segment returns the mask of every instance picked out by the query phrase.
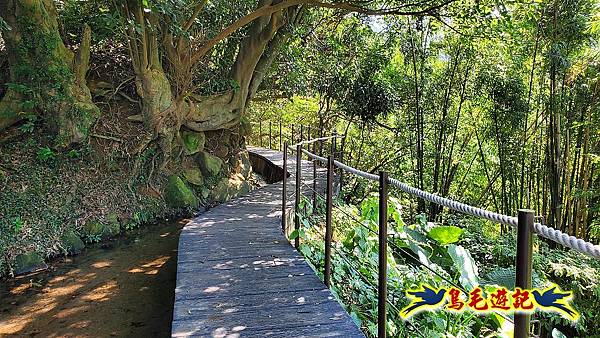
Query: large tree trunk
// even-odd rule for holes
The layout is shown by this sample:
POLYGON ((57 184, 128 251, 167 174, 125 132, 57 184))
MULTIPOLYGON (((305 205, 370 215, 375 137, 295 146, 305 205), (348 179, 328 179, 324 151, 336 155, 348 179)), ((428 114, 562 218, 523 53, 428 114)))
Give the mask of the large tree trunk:
MULTIPOLYGON (((248 36, 241 42, 239 51, 235 62, 232 68, 232 78, 239 86, 235 91, 214 97, 204 98, 197 102, 186 118, 186 126, 193 130, 202 131, 224 129, 238 124, 241 117, 245 110, 248 101, 254 94, 263 79, 267 67, 272 63, 275 52, 284 37, 273 39, 285 22, 286 18, 283 12, 277 12, 271 15, 259 18, 252 23, 249 29, 248 36)), ((269 3, 273 3, 273 0, 263 0, 258 3, 258 8, 263 7, 269 3)), ((296 8, 288 10, 288 19, 298 13, 296 8)))
POLYGON ((0 15, 10 25, 10 30, 2 32, 6 43, 10 72, 10 87, 0 103, 0 130, 7 128, 22 119, 28 114, 36 114, 43 118, 52 131, 56 134, 57 145, 66 145, 83 141, 87 136, 90 128, 98 116, 99 110, 93 103, 85 79, 89 63, 89 52, 91 33, 89 27, 85 27, 81 45, 76 55, 66 47, 60 36, 55 5, 52 0, 0 0, 0 15))

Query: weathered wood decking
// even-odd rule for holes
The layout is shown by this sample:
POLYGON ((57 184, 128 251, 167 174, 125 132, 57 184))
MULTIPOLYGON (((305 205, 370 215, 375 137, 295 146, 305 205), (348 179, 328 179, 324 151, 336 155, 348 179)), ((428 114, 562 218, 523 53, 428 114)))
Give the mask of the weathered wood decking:
MULTIPOLYGON (((281 231, 281 183, 275 183, 254 191, 246 196, 216 207, 193 220, 184 227, 180 238, 172 333, 173 337, 199 336, 204 337, 365 337, 359 329, 301 256, 288 242, 281 231)), ((279 152, 252 147, 251 151, 258 153, 281 167, 283 155, 279 152)), ((288 192, 294 193, 293 179, 289 180, 288 192)), ((292 171, 294 160, 290 159, 288 171, 292 171)), ((308 162, 303 164, 309 173, 308 162)))

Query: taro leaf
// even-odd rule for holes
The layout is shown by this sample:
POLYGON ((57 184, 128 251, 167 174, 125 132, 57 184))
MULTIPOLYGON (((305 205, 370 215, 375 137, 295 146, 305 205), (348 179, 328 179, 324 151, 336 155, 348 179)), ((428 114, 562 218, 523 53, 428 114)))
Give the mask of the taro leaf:
POLYGON ((433 239, 437 241, 440 245, 446 245, 458 242, 464 230, 455 226, 437 226, 429 231, 428 236, 433 239))
POLYGON ((411 241, 409 244, 410 249, 418 256, 420 262, 427 265, 427 266, 431 266, 431 263, 428 257, 429 255, 426 251, 417 244, 411 241))
POLYGON ((463 247, 459 245, 450 244, 448 247, 448 253, 452 259, 457 270, 460 271, 460 275, 459 280, 462 286, 468 290, 471 290, 480 284, 479 279, 478 273, 478 269, 469 251, 463 247))
MULTIPOLYGON (((489 285, 497 285, 505 287, 508 289, 513 289, 515 286, 516 274, 515 267, 509 267, 505 268, 501 267, 498 267, 486 274, 485 277, 481 281, 482 284, 489 285)), ((533 287, 540 287, 542 283, 538 274, 534 271, 532 274, 532 283, 533 287)))
POLYGON ((404 231, 409 235, 410 239, 419 243, 423 244, 427 243, 427 241, 424 235, 419 232, 419 231, 411 229, 408 227, 404 227, 404 231))
POLYGON ((496 268, 488 273, 485 277, 485 281, 481 281, 485 284, 496 285, 502 286, 509 289, 513 289, 515 285, 515 268, 496 268))
POLYGON ((391 216, 394 221, 395 221, 397 230, 398 229, 402 229, 404 227, 404 223, 401 217, 402 206, 400 202, 397 198, 390 197, 389 200, 390 204, 388 206, 388 212, 391 216))

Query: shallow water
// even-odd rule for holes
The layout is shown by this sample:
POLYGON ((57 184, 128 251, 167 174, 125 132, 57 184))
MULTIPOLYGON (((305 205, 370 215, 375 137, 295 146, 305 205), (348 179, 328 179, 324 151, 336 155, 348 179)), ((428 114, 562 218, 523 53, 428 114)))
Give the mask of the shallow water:
POLYGON ((175 283, 178 240, 180 231, 185 221, 176 223, 146 227, 109 243, 90 248, 78 256, 59 259, 51 263, 49 270, 0 282, 0 336, 79 337, 170 337, 175 283))

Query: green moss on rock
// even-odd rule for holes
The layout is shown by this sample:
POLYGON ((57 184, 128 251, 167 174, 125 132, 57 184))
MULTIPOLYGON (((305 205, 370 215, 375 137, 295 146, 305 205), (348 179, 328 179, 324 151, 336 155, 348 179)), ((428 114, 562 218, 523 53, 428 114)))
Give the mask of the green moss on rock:
POLYGON ((34 252, 29 253, 21 254, 16 257, 14 264, 14 271, 15 275, 19 275, 46 269, 47 267, 43 259, 38 253, 34 252))
POLYGON ((198 154, 199 165, 202 172, 205 176, 217 176, 220 172, 223 165, 223 161, 220 158, 203 151, 198 154))
POLYGON ((199 202, 198 198, 194 195, 193 191, 188 187, 180 177, 176 175, 173 175, 169 177, 166 189, 166 196, 165 194, 166 202, 172 207, 181 208, 185 208, 189 207, 196 208, 199 206, 199 202))
POLYGON ((80 253, 84 249, 85 245, 79 236, 77 236, 73 230, 68 230, 61 238, 61 245, 67 254, 72 255, 76 255, 80 253))
POLYGON ((98 242, 103 239, 103 227, 101 223, 97 221, 88 221, 82 228, 82 232, 84 240, 89 243, 98 242))
POLYGON ((181 135, 185 146, 185 150, 187 155, 192 155, 204 150, 206 139, 205 134, 200 132, 185 132, 181 135))
POLYGON ((250 185, 242 176, 238 174, 230 178, 224 178, 218 182, 216 186, 212 190, 210 196, 212 200, 219 202, 225 202, 234 198, 247 194, 250 190, 250 185))
POLYGON ((107 231, 110 237, 118 235, 120 232, 120 223, 118 217, 119 216, 115 213, 113 212, 108 215, 108 223, 106 224, 105 231, 107 231))
POLYGON ((204 182, 204 181, 201 170, 200 170, 196 168, 190 168, 192 169, 188 169, 183 172, 183 175, 187 182, 196 186, 203 186, 204 182))
POLYGON ((115 225, 115 223, 109 221, 107 224, 96 221, 90 221, 85 224, 82 229, 82 234, 85 242, 92 243, 101 241, 112 237, 118 235, 120 231, 120 227, 118 221, 115 225))

